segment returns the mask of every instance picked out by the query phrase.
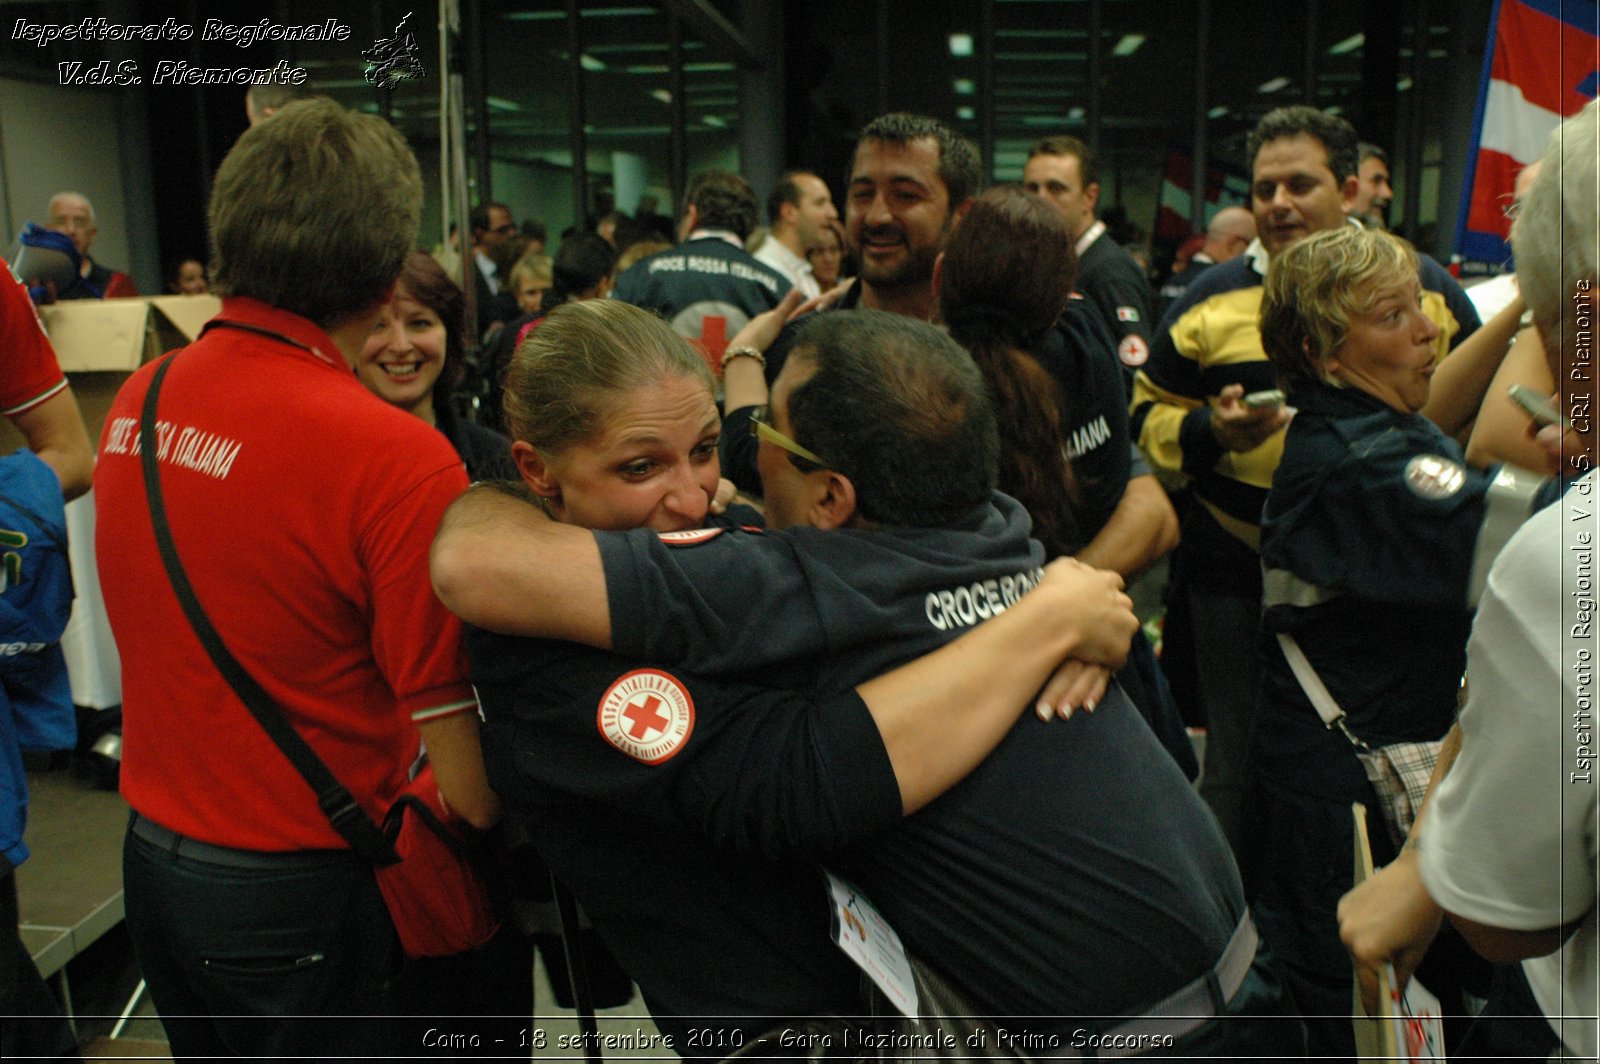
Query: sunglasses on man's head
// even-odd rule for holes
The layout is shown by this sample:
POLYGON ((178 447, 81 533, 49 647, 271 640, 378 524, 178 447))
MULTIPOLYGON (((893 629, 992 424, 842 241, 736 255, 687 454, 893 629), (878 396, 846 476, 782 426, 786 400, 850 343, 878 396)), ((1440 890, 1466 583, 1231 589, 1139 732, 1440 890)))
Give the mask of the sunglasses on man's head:
POLYGON ((829 463, 772 426, 769 420, 769 406, 763 405, 752 409, 750 416, 750 423, 752 434, 755 438, 766 440, 816 468, 815 470, 803 470, 808 472, 829 468, 829 463))

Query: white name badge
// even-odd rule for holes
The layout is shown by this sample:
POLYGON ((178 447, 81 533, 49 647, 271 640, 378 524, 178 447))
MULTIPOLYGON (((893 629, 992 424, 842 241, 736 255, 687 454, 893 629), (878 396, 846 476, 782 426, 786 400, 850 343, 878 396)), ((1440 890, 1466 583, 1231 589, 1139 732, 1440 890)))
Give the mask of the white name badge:
POLYGON ((918 1002, 911 965, 898 935, 860 890, 832 873, 824 870, 828 883, 831 906, 831 934, 834 941, 874 982, 894 1006, 906 1016, 914 1018, 918 1015, 918 1002))

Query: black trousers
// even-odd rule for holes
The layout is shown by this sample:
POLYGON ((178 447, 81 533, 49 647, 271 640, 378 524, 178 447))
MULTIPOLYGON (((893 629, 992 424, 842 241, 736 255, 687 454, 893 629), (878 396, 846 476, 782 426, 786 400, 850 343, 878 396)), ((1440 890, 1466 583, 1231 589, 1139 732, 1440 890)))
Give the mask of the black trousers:
POLYGON ((398 1025, 383 1018, 394 1013, 393 983, 400 964, 398 940, 369 866, 350 851, 259 856, 283 858, 274 866, 240 867, 188 857, 130 833, 123 848, 126 921, 141 970, 176 1057, 228 1058, 395 1056, 416 1046, 397 1045, 398 1025))

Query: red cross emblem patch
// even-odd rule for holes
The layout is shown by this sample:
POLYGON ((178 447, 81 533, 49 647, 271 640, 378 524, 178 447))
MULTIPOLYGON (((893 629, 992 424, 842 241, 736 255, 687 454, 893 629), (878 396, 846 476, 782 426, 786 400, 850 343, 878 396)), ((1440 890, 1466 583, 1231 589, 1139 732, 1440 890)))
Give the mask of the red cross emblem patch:
POLYGON ((604 692, 598 706, 597 727, 607 742, 629 756, 645 764, 659 764, 676 755, 686 743, 694 727, 694 704, 688 691, 674 676, 655 669, 640 669, 624 674, 604 692))
POLYGON ((1129 334, 1123 337, 1118 348, 1118 353, 1121 360, 1125 365, 1135 368, 1141 366, 1147 361, 1149 354, 1149 349, 1143 338, 1136 334, 1129 334))

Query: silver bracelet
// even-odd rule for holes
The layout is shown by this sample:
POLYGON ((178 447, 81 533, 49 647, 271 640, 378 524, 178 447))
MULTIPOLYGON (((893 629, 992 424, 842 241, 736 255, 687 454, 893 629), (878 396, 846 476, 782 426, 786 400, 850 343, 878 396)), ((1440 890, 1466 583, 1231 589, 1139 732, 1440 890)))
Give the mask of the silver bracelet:
POLYGON ((722 360, 724 367, 731 361, 738 358, 749 358, 755 360, 764 370, 766 366, 766 360, 763 352, 756 348, 748 346, 727 348, 723 353, 722 360))

